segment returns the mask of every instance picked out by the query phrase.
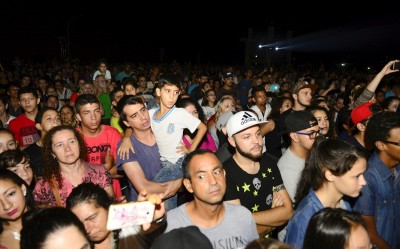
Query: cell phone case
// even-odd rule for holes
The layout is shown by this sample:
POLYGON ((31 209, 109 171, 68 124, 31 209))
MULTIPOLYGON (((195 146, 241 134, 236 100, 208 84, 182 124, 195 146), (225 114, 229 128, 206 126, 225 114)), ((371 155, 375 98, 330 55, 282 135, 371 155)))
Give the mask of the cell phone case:
POLYGON ((154 204, 148 201, 141 202, 134 202, 119 204, 114 204, 110 205, 109 210, 107 224, 107 230, 113 230, 120 229, 126 227, 132 226, 139 225, 152 222, 154 214, 155 206, 154 204))

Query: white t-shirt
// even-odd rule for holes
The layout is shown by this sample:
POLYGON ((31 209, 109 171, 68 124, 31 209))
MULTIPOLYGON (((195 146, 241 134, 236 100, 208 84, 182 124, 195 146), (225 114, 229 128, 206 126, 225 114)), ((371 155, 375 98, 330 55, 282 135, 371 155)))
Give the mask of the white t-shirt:
MULTIPOLYGON (((111 80, 112 76, 111 78, 111 74, 109 70, 106 70, 106 72, 105 79, 107 80, 111 80)), ((94 73, 93 78, 93 80, 95 80, 97 75, 100 75, 101 74, 99 70, 98 70, 94 73)))
POLYGON ((186 127, 192 133, 196 130, 199 125, 201 121, 188 112, 185 108, 178 108, 174 106, 174 107, 165 114, 161 119, 157 119, 153 116, 161 109, 158 108, 149 110, 149 113, 151 121, 151 127, 156 139, 157 144, 160 152, 161 160, 165 161, 166 160, 174 164, 183 156, 181 153, 176 151, 179 144, 182 140, 183 135, 183 131, 186 127))

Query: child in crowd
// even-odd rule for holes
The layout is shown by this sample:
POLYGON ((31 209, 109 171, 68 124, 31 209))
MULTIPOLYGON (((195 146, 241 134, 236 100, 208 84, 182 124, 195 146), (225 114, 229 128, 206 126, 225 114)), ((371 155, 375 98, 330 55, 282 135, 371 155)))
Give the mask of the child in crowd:
MULTIPOLYGON (((157 144, 159 148, 162 164, 162 169, 153 180, 157 182, 163 182, 182 178, 183 175, 181 166, 184 158, 184 155, 196 149, 200 143, 207 130, 206 126, 197 118, 184 109, 175 107, 176 102, 181 88, 179 79, 174 75, 165 75, 159 80, 156 92, 160 99, 160 107, 149 111, 151 122, 151 126, 156 139, 157 144), (182 142, 183 131, 186 127, 192 133, 197 130, 197 134, 193 139, 189 148, 185 146, 182 142)), ((176 195, 166 202, 166 210, 171 209, 177 205, 177 198, 176 195)))

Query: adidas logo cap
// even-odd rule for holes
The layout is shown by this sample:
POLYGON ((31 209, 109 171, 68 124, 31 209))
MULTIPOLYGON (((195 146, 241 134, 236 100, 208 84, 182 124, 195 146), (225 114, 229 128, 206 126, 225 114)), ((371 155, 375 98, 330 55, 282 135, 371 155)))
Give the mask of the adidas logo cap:
POLYGON ((257 115, 252 112, 248 111, 242 111, 235 114, 229 119, 227 124, 226 127, 228 136, 232 136, 237 133, 242 131, 252 126, 266 123, 269 121, 259 121, 257 115))

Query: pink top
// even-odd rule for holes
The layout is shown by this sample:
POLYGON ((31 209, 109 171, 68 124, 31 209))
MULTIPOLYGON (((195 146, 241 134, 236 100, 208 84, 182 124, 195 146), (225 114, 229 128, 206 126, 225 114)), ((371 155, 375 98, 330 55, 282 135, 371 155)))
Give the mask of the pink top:
MULTIPOLYGON (((209 132, 206 132, 206 138, 198 147, 198 149, 207 149, 213 152, 216 152, 217 150, 217 148, 215 144, 214 140, 209 132)), ((191 144, 189 142, 184 135, 182 139, 185 145, 185 146, 190 147, 191 144)))
MULTIPOLYGON (((84 173, 82 178, 82 182, 91 182, 98 185, 102 188, 104 188, 111 185, 111 178, 110 174, 103 165, 93 165, 86 162, 82 160, 84 167, 84 173)), ((49 183, 42 179, 37 182, 33 192, 34 198, 37 204, 55 207, 57 206, 55 198, 51 187, 49 183)), ((60 198, 63 206, 65 207, 66 203, 66 199, 71 192, 74 187, 66 178, 62 177, 63 182, 62 183, 63 185, 61 190, 59 189, 60 198)))

